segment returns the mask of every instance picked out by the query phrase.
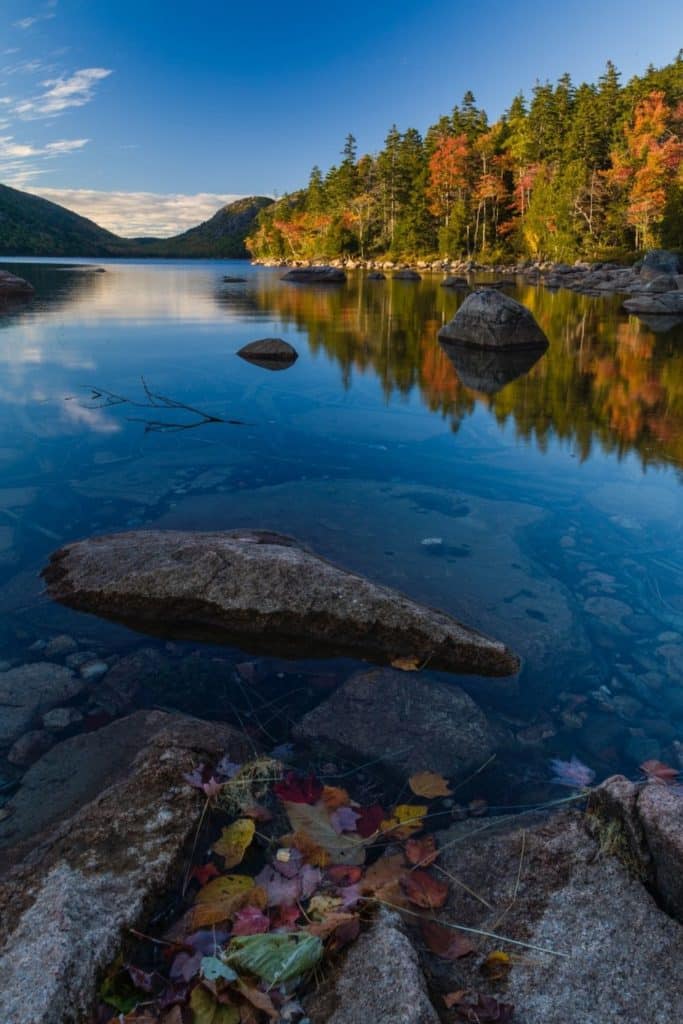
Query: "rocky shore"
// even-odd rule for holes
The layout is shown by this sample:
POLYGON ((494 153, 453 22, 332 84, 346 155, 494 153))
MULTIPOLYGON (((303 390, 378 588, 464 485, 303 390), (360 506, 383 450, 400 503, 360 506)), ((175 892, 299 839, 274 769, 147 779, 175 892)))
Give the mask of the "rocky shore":
MULTIPOLYGON (((388 275, 398 280, 415 281, 426 275, 446 275, 441 285, 448 287, 467 287, 482 273, 503 279, 495 282, 500 285, 513 284, 518 280, 555 289, 563 288, 591 296, 621 294, 634 297, 623 307, 630 312, 663 315, 683 315, 683 258, 677 254, 663 250, 653 250, 631 265, 614 262, 591 262, 579 260, 572 264, 551 261, 523 260, 512 263, 482 264, 471 259, 453 260, 419 260, 412 263, 398 260, 348 259, 335 259, 327 262, 299 260, 253 260, 254 264, 273 267, 300 268, 328 267, 339 272, 365 270, 376 280, 388 275)), ((333 279, 338 283, 343 279, 338 275, 333 279)))

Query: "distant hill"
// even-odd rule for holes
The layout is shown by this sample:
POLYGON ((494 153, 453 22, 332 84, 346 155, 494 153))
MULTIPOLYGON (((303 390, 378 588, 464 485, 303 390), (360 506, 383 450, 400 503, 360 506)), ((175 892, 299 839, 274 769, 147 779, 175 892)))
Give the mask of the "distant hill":
POLYGON ((157 256, 238 258, 247 256, 244 240, 249 234, 260 211, 272 203, 271 199, 264 197, 249 197, 232 202, 223 207, 210 219, 183 233, 168 239, 153 240, 137 240, 140 254, 157 256))
POLYGON ((173 257, 238 258, 247 256, 244 242, 259 212, 273 201, 265 197, 249 197, 224 206, 209 220, 177 236, 167 239, 126 239, 109 232, 92 221, 48 200, 0 184, 0 255, 90 257, 173 257))

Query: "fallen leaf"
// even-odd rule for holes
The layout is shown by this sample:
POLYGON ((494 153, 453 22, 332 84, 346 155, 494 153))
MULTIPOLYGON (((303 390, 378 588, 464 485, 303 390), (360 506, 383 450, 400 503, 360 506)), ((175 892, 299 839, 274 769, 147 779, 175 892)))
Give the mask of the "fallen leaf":
POLYGON ((405 874, 401 880, 401 885, 407 897, 413 904, 426 909, 436 909, 442 907, 448 898, 448 885, 432 876, 426 870, 416 869, 405 874))
POLYGON ((658 782, 666 784, 670 784, 676 780, 680 774, 678 770, 655 759, 647 761, 640 765, 640 768, 647 777, 649 781, 658 782))
POLYGON ((227 875, 213 880, 201 889, 197 895, 192 912, 192 928, 196 929, 219 923, 231 918, 247 901, 252 902, 255 883, 253 878, 243 875, 227 875))
POLYGON ((295 834, 302 834, 311 840, 313 844, 326 852, 333 863, 340 864, 363 864, 365 860, 365 846, 357 835, 344 833, 339 835, 332 826, 327 809, 323 803, 313 804, 284 802, 285 810, 295 834))
POLYGON ((322 957, 323 949, 321 940, 316 936, 300 932, 296 933, 273 933, 240 937, 232 940, 228 948, 227 960, 233 965, 266 981, 270 986, 274 986, 305 973, 313 968, 322 957))
POLYGON ((213 995, 202 984, 193 989, 190 998, 190 1005, 193 1015, 193 1024, 239 1024, 240 1018, 239 1011, 236 1006, 219 1003, 213 995))
POLYGON ((218 796, 221 792, 223 784, 219 782, 213 775, 205 784, 201 787, 207 798, 212 799, 218 796))
POLYGON ((241 818, 222 830, 221 836, 213 846, 213 852, 224 858, 225 868, 229 869, 239 865, 242 861, 246 851, 252 842, 255 832, 255 826, 254 821, 248 818, 241 818))
POLYGON ((573 755, 569 762, 554 758, 550 763, 554 773, 551 781, 567 786, 580 789, 588 787, 595 777, 595 772, 573 755))
POLYGON ((253 906, 246 906, 235 914, 232 925, 232 935, 246 935, 264 933, 270 931, 270 919, 264 915, 261 909, 253 906))
POLYGON ((221 978, 227 981, 232 981, 236 980, 238 976, 230 967, 217 957, 213 956, 206 956, 201 959, 201 963, 200 967, 202 975, 209 981, 215 981, 221 978))
POLYGON ((326 939, 338 929, 342 926, 358 920, 358 915, 341 911, 337 911, 329 914, 320 921, 315 921, 306 926, 305 930, 310 934, 314 935, 322 939, 326 939))
POLYGON ((343 788, 324 786, 322 793, 322 800, 328 810, 333 811, 340 807, 349 805, 350 799, 348 792, 343 788))
POLYGON ((330 813, 329 817, 330 823, 336 832, 339 834, 346 832, 355 832, 357 822, 359 815, 350 807, 341 807, 330 813))
POLYGON ((423 820, 428 810, 427 805, 399 805, 394 808, 390 818, 382 821, 380 829, 383 834, 390 832, 395 839, 405 839, 415 832, 420 831, 424 824, 423 820))
POLYGON ((299 906, 282 906, 278 907, 272 917, 271 922, 273 929, 291 929, 297 922, 302 915, 299 906))
POLYGON ((406 858, 411 865, 418 865, 422 867, 427 867, 434 863, 439 854, 433 834, 429 834, 418 838, 411 838, 406 841, 405 846, 406 858))
POLYGON ((213 863, 209 863, 202 866, 195 866, 191 872, 190 877, 195 879, 199 882, 200 886, 204 886, 213 878, 219 877, 219 873, 216 867, 213 863))
POLYGON ((357 822, 357 832, 363 838, 368 838, 376 833, 385 817, 385 810, 378 804, 375 804, 359 808, 359 816, 357 822))
POLYGON ((381 901, 396 906, 405 907, 409 904, 399 882, 406 871, 405 860, 401 853, 382 856, 368 868, 358 887, 364 896, 372 896, 381 901))
POLYGON ((323 792, 322 783, 312 775, 306 777, 298 776, 295 772, 289 771, 283 780, 273 785, 273 792, 284 802, 291 804, 301 804, 308 805, 316 804, 323 792))
POLYGON ((443 1000, 447 1008, 450 1008, 463 1002, 467 995, 466 990, 461 989, 444 995, 443 1000))
POLYGON ((267 906, 278 906, 295 904, 301 897, 301 879, 297 876, 290 878, 283 875, 268 864, 255 878, 255 882, 265 890, 267 898, 267 906))
POLYGON ((237 989, 244 998, 248 1000, 251 1005, 265 1013, 273 1020, 278 1020, 280 1016, 279 1012, 275 1007, 269 995, 252 986, 241 980, 237 983, 237 989))
POLYGON ((407 656, 403 657, 398 657, 394 659, 390 663, 392 667, 401 671, 411 672, 420 670, 421 660, 415 656, 407 656))
POLYGON ((422 771, 411 776, 408 781, 410 788, 415 795, 429 799, 433 799, 439 797, 445 797, 451 795, 452 791, 448 784, 447 780, 441 775, 437 773, 429 771, 422 771))
POLYGON ((341 898, 334 896, 323 894, 318 894, 311 899, 307 908, 307 915, 311 918, 322 920, 330 914, 339 910, 342 902, 341 898))
POLYGON ((363 873, 361 868, 357 866, 343 865, 335 865, 326 869, 326 876, 328 880, 336 885, 344 887, 354 884, 360 881, 363 873))
POLYGON ((513 1019, 514 1008, 512 1004, 500 1003, 494 997, 477 993, 475 1003, 463 1001, 453 1004, 459 1017, 472 1024, 509 1024, 513 1019))
POLYGON ((422 921, 421 926, 422 935, 429 950, 443 959, 450 960, 456 960, 475 952, 475 948, 466 936, 454 929, 446 927, 435 921, 422 921))
POLYGON ((500 981, 505 979, 509 973, 512 965, 511 957, 503 951, 496 950, 490 953, 486 958, 480 968, 483 974, 491 981, 500 981))

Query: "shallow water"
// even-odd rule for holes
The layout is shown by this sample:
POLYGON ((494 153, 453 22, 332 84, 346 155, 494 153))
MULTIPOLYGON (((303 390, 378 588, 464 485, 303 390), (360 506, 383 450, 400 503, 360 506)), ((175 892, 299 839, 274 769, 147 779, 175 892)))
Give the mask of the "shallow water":
MULTIPOLYGON (((65 632, 104 659, 153 641, 48 603, 36 578, 50 551, 67 541, 95 533, 145 526, 200 528, 266 527, 294 535, 329 558, 447 611, 509 643, 525 659, 518 685, 472 679, 462 681, 510 736, 505 772, 488 793, 500 802, 545 791, 549 758, 576 754, 602 777, 618 769, 632 775, 649 756, 677 763, 683 718, 683 560, 681 540, 683 437, 683 327, 656 332, 620 312, 620 298, 597 299, 521 285, 509 290, 535 313, 551 342, 549 351, 530 367, 459 357, 454 365, 436 342, 437 329, 454 314, 462 296, 439 287, 439 276, 421 282, 368 282, 360 273, 341 288, 313 288, 280 283, 281 272, 234 262, 112 262, 103 274, 50 261, 1 263, 35 283, 36 299, 0 314, 0 591, 2 667, 40 659, 43 641, 65 632), (245 342, 264 336, 284 337, 301 356, 287 371, 269 372, 234 355, 245 342), (247 277, 246 284, 223 284, 225 273, 247 277), (176 408, 149 393, 193 408, 176 408)), ((348 663, 266 664, 256 670, 265 687, 258 698, 226 681, 233 663, 254 661, 238 652, 179 644, 171 653, 179 667, 164 692, 142 691, 135 701, 267 727, 274 740, 286 739, 290 722, 352 668, 348 663)), ((89 728, 115 714, 94 683, 82 700, 89 728)), ((0 785, 19 773, 0 762, 0 785)))

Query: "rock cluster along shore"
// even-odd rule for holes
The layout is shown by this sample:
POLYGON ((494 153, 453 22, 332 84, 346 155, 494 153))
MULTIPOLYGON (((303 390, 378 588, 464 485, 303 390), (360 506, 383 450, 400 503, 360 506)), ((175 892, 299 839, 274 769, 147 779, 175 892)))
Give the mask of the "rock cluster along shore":
POLYGON ((34 288, 29 282, 22 278, 4 270, 0 270, 0 303, 6 300, 29 298, 34 294, 34 288))
POLYGON ((385 664, 403 656, 445 671, 497 676, 513 674, 519 669, 519 659, 503 644, 468 627, 446 614, 415 602, 399 593, 335 566, 289 538, 266 531, 243 530, 218 533, 186 533, 174 531, 137 531, 95 538, 65 546, 53 555, 43 574, 51 597, 67 606, 108 618, 150 634, 238 645, 244 649, 293 656, 354 656, 385 664))
POLYGON ((441 282, 445 287, 467 288, 469 275, 484 273, 502 274, 505 279, 494 284, 514 284, 518 278, 550 288, 562 288, 593 296, 620 294, 632 296, 624 305, 626 311, 661 316, 683 315, 683 258, 677 254, 663 250, 653 250, 629 267, 617 262, 591 262, 579 260, 572 264, 551 261, 529 260, 494 265, 478 263, 472 259, 456 260, 420 260, 413 263, 397 260, 347 258, 331 260, 327 262, 299 260, 294 261, 257 259, 253 263, 273 267, 293 267, 285 277, 305 282, 310 274, 318 274, 321 281, 324 275, 331 280, 342 281, 343 277, 332 275, 360 269, 370 271, 373 280, 381 279, 378 275, 388 272, 397 280, 418 280, 423 273, 445 274, 446 278, 441 282))

